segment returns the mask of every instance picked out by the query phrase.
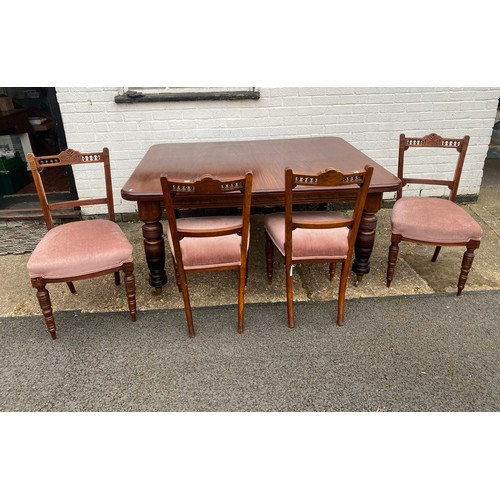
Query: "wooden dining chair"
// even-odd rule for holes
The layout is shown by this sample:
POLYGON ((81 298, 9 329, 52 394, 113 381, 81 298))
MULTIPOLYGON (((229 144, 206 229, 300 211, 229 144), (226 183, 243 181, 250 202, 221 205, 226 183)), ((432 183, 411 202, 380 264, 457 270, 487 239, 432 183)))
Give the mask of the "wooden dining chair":
POLYGON ((192 181, 171 180, 164 176, 160 177, 168 224, 167 236, 170 245, 177 284, 183 297, 189 336, 194 338, 195 334, 186 273, 239 269, 238 308, 238 332, 242 333, 244 326, 244 292, 247 279, 250 215, 252 188, 252 172, 247 172, 244 178, 220 179, 209 176, 205 176, 192 181), (232 192, 242 192, 242 215, 208 216, 176 218, 175 201, 182 197, 210 195, 222 195, 232 192))
POLYGON ((374 167, 366 166, 365 170, 345 173, 332 169, 328 169, 315 175, 307 173, 299 173, 288 167, 285 172, 285 212, 269 214, 265 216, 264 223, 266 242, 267 282, 272 283, 274 247, 276 247, 285 260, 288 324, 291 329, 295 326, 293 302, 293 282, 292 273, 294 264, 328 262, 330 282, 334 277, 335 267, 338 262, 342 262, 338 299, 337 324, 341 327, 344 323, 344 306, 347 281, 357 235, 374 167), (351 216, 335 211, 293 211, 294 193, 303 186, 321 189, 359 184, 354 210, 351 216))
POLYGON ((461 295, 473 262, 475 249, 479 248, 483 231, 479 224, 465 210, 455 203, 465 157, 470 138, 467 135, 460 139, 447 139, 433 133, 420 138, 410 138, 401 133, 399 144, 398 175, 402 183, 397 193, 397 200, 393 208, 391 218, 391 243, 389 250, 386 284, 389 288, 393 279, 399 248, 399 243, 403 241, 419 244, 436 246, 434 253, 431 260, 435 262, 440 252, 442 246, 465 246, 466 250, 463 257, 461 271, 459 277, 457 295, 461 295), (456 149, 458 153, 458 159, 452 180, 445 180, 412 178, 404 176, 404 168, 405 152, 410 148, 437 148, 456 149), (408 184, 437 185, 446 186, 450 189, 449 199, 425 197, 402 196, 402 188, 408 184))
POLYGON ((32 285, 37 291, 37 297, 43 313, 47 327, 53 339, 56 339, 56 329, 50 297, 46 287, 48 283, 66 282, 71 293, 77 293, 72 282, 114 273, 116 286, 120 284, 120 271, 124 272, 124 278, 129 310, 133 322, 136 320, 136 301, 132 247, 121 229, 115 221, 109 154, 109 150, 105 147, 102 152, 90 153, 83 153, 70 149, 64 151, 57 155, 35 157, 31 152, 27 155, 45 221, 48 231, 38 244, 29 259, 27 266, 32 285), (83 163, 88 169, 95 168, 95 164, 102 164, 104 168, 105 188, 106 196, 101 198, 82 199, 52 203, 48 202, 41 174, 44 169, 69 166, 83 163), (55 225, 52 216, 52 211, 98 204, 107 204, 108 219, 84 220, 55 225))

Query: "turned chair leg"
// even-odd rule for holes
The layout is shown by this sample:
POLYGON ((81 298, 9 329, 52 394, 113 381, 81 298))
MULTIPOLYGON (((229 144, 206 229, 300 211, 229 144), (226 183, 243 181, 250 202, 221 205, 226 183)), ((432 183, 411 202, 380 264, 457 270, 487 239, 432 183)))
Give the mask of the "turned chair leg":
POLYGON ((442 247, 440 246, 436 246, 433 256, 431 260, 432 262, 436 262, 438 256, 442 247))
POLYGON ((57 339, 56 333, 56 329, 50 297, 49 293, 46 288, 46 282, 41 278, 33 278, 31 281, 33 287, 37 289, 37 297, 49 332, 53 340, 57 339))
POLYGON ((334 279, 336 270, 336 266, 337 262, 335 260, 334 262, 330 262, 329 267, 329 280, 331 283, 334 279))
POLYGON ((400 235, 391 235, 391 244, 389 248, 388 262, 386 278, 386 286, 390 287, 394 274, 396 264, 399 250, 399 244, 401 240, 400 235))
POLYGON ((132 321, 135 322, 137 313, 136 312, 136 300, 135 283, 135 279, 133 273, 134 267, 133 263, 126 263, 123 265, 123 269, 125 276, 124 280, 125 284, 125 288, 127 296, 128 306, 132 321))
POLYGON ((472 246, 468 246, 464 254, 462 262, 461 270, 458 282, 457 296, 460 296, 465 286, 474 258, 474 251, 477 247, 477 244, 472 246))
POLYGON ((76 294, 76 290, 74 284, 71 282, 67 282, 67 285, 69 289, 72 294, 76 294))
POLYGON ((274 245, 266 230, 265 233, 265 239, 266 263, 266 267, 268 284, 272 284, 273 274, 273 267, 274 249, 274 245))

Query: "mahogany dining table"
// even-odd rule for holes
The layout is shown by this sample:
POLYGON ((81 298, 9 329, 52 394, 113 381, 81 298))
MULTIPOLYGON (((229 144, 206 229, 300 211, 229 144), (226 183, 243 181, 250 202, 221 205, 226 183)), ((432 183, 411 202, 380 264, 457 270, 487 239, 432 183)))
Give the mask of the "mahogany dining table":
MULTIPOLYGON (((181 180, 193 179, 208 174, 222 178, 243 176, 248 170, 253 171, 252 207, 284 206, 284 172, 287 167, 306 173, 316 173, 327 168, 334 168, 343 172, 349 172, 362 169, 369 164, 374 170, 357 239, 352 270, 356 273, 358 282, 370 269, 369 260, 374 245, 377 220, 376 214, 382 205, 383 192, 395 192, 400 184, 400 179, 340 137, 307 137, 303 138, 187 143, 164 143, 151 146, 121 190, 122 199, 137 202, 139 219, 144 223, 142 228, 146 260, 149 270, 149 284, 159 290, 168 282, 165 267, 165 245, 161 220, 163 206, 160 176, 165 175, 170 179, 181 180)), ((343 186, 334 188, 301 188, 295 199, 306 204, 354 200, 357 186, 343 186)), ((223 194, 218 196, 180 197, 176 208, 226 208, 241 206, 241 196, 236 194, 223 194)))

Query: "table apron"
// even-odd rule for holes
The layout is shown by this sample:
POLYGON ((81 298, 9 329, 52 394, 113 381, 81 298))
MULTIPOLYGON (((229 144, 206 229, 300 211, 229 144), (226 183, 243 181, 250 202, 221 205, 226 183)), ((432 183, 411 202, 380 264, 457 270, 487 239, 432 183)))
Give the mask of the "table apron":
MULTIPOLYGON (((244 196, 240 194, 224 194, 219 196, 212 195, 208 197, 190 195, 180 197, 175 200, 175 207, 180 209, 195 208, 227 208, 240 207, 244 196)), ((338 190, 334 192, 294 192, 294 203, 302 203, 306 204, 323 203, 341 201, 354 201, 357 195, 356 191, 342 191, 338 190)), ((251 205, 256 207, 269 206, 284 206, 285 200, 283 192, 279 193, 253 193, 251 205)), ((139 207, 144 206, 163 205, 163 201, 161 196, 152 196, 150 197, 139 198, 129 201, 136 201, 139 207)), ((374 191, 367 193, 370 198, 381 198, 383 192, 388 191, 374 191)))

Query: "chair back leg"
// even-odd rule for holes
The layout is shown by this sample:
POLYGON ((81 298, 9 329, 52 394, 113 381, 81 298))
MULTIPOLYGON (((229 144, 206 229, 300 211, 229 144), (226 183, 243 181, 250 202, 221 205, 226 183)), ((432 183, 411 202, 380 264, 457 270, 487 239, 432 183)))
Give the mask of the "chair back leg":
POLYGON ((176 282, 178 289, 179 292, 182 293, 182 289, 181 287, 179 273, 177 264, 172 254, 172 259, 175 277, 176 278, 176 282))
POLYGON ((248 267, 247 268, 246 258, 243 266, 240 266, 239 275, 238 305, 238 333, 242 334, 244 327, 244 295, 247 278, 247 273, 248 267))
POLYGON ((266 268, 268 284, 272 284, 273 274, 273 269, 274 249, 274 245, 266 230, 265 233, 265 240, 266 262, 266 268))
POLYGON ((339 288, 338 297, 337 326, 344 326, 344 317, 345 295, 348 278, 349 272, 349 267, 344 259, 344 261, 342 261, 340 281, 339 288))
POLYGON ((248 251, 246 256, 246 260, 245 267, 246 265, 245 277, 245 287, 247 286, 248 282, 248 275, 249 267, 248 262, 249 264, 248 255, 248 251))
POLYGON ((189 294, 188 284, 187 282, 186 273, 182 265, 177 264, 177 270, 179 277, 179 283, 183 298, 185 312, 188 328, 188 333, 190 337, 194 337, 195 333, 189 294))
POLYGON ((286 275, 286 280, 287 302, 288 324, 289 328, 294 328, 295 325, 294 320, 294 316, 293 293, 293 278, 292 273, 293 267, 291 263, 285 263, 286 275))
POLYGON ((337 262, 335 261, 329 263, 329 281, 331 282, 333 281, 335 277, 336 267, 337 262))
POLYGON ((69 289, 72 294, 76 294, 76 290, 74 285, 73 282, 67 282, 67 285, 69 289))
POLYGON ((432 262, 436 262, 437 259, 439 254, 442 247, 440 246, 436 246, 436 248, 434 252, 433 256, 431 260, 432 262))
POLYGON ((119 286, 121 282, 120 281, 120 272, 118 271, 114 273, 115 285, 118 286, 119 286))

